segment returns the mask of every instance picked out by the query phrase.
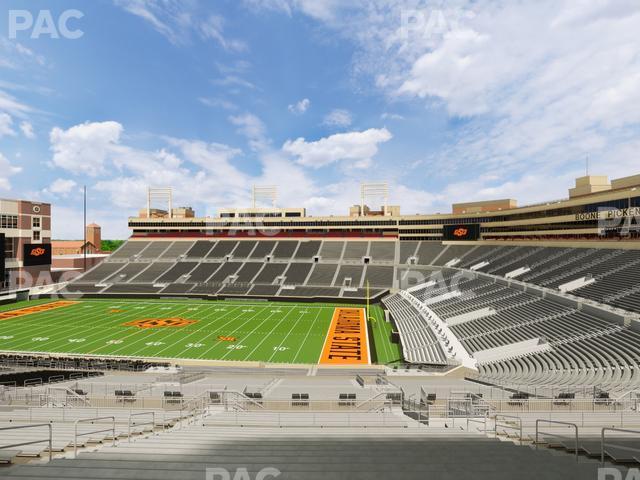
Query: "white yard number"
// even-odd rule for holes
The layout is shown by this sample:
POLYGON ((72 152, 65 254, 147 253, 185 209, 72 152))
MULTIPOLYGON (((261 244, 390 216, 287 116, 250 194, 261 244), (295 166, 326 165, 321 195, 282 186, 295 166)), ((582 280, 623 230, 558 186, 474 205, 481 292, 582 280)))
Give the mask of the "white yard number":
POLYGON ((273 347, 273 350, 276 351, 284 351, 289 350, 289 347, 279 346, 273 347))
POLYGON ((123 340, 110 340, 105 343, 108 345, 113 345, 122 344, 123 342, 123 340))
POLYGON ((280 313, 283 311, 281 310, 271 310, 270 313, 280 313))
POLYGON ((12 336, 0 336, 0 340, 9 340, 15 338, 12 336))
POLYGON ((148 342, 144 344, 147 346, 160 346, 164 344, 164 342, 148 342))
POLYGON ((198 348, 204 346, 204 344, 200 343, 189 343, 184 346, 187 348, 198 348))
POLYGON ((226 347, 229 350, 240 350, 246 348, 246 346, 244 345, 235 345, 233 344, 226 347))
POLYGON ((255 311, 252 309, 243 309, 242 312, 246 313, 253 312, 255 311))
POLYGON ((35 341, 45 341, 49 339, 49 337, 34 337, 30 340, 35 341))
POLYGON ((72 338, 67 340, 71 343, 80 343, 85 342, 86 339, 84 338, 72 338))

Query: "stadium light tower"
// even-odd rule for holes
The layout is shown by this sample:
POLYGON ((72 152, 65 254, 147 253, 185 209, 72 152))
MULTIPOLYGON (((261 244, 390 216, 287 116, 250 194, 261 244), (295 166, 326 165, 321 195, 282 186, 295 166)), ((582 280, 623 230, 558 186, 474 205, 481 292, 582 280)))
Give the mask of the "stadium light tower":
POLYGON ((262 186, 253 185, 252 190, 252 205, 254 209, 257 208, 258 202, 261 200, 270 202, 272 207, 276 208, 277 194, 277 186, 274 185, 262 186))
POLYGON ((151 209, 154 202, 163 204, 168 206, 168 214, 169 218, 173 218, 173 214, 172 187, 165 187, 157 188, 149 187, 147 194, 147 218, 151 218, 151 209))
POLYGON ((388 183, 361 183, 361 215, 364 215, 364 208, 366 204, 366 198, 383 198, 383 213, 386 217, 387 213, 388 197, 388 183))

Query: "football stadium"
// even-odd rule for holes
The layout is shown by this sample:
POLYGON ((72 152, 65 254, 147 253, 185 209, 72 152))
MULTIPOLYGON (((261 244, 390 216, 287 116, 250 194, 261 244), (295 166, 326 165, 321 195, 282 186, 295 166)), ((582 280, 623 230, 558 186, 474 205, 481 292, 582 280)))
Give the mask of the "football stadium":
MULTIPOLYGON (((255 208, 220 211, 218 217, 198 217, 191 208, 172 209, 171 189, 163 189, 164 209, 150 202, 127 222, 132 236, 103 261, 68 280, 27 288, 17 285, 5 291, 0 311, 2 458, 9 467, 0 471, 7 478, 89 478, 89 471, 100 467, 106 478, 164 478, 164 474, 223 475, 248 462, 247 477, 272 472, 291 478, 361 478, 373 475, 366 463, 372 461, 391 478, 423 478, 424 470, 455 472, 448 455, 477 455, 478 465, 499 455, 509 477, 525 463, 567 478, 590 478, 605 464, 628 470, 636 463, 640 356, 640 246, 638 232, 640 175, 611 180, 602 191, 602 177, 580 177, 563 202, 518 207, 513 199, 452 205, 452 214, 402 215, 399 206, 367 207, 363 199, 343 217, 313 217, 300 208, 255 208), (435 461, 415 460, 416 455, 445 457, 435 461)), ((24 244, 22 263, 28 268, 44 268, 51 259, 50 243, 24 244)), ((8 261, 7 278, 22 279, 29 270, 11 269, 8 261)))
POLYGON ((0 480, 640 480, 640 2, 636 0, 3 0, 0 4, 0 480))

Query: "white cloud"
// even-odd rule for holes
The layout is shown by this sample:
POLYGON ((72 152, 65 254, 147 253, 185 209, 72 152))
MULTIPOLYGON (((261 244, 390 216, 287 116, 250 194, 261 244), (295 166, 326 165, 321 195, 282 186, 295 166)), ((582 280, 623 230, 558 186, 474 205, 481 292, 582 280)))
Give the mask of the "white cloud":
POLYGON ((51 184, 45 191, 52 194, 61 196, 65 197, 69 195, 78 185, 75 181, 70 179, 59 178, 54 180, 51 184))
POLYGON ((93 177, 103 174, 106 160, 116 151, 123 128, 118 122, 110 121, 79 124, 66 130, 55 127, 50 131, 50 148, 53 153, 52 164, 75 174, 83 173, 93 177))
POLYGON ((245 2, 252 10, 256 8, 279 11, 291 16, 294 10, 299 10, 308 15, 319 20, 332 21, 337 15, 340 9, 350 4, 340 0, 245 0, 245 2))
POLYGON ((300 100, 294 104, 289 104, 288 107, 289 112, 298 115, 304 114, 310 106, 311 102, 308 98, 305 98, 300 100))
POLYGON ((12 117, 8 114, 0 111, 0 139, 4 136, 14 136, 17 134, 13 128, 13 121, 12 117))
POLYGON ((234 125, 238 127, 238 132, 245 136, 249 140, 249 144, 252 150, 258 151, 267 148, 270 142, 266 135, 266 128, 263 122, 255 114, 248 113, 238 115, 229 117, 229 121, 234 125))
POLYGON ((352 114, 348 110, 342 109, 334 109, 324 117, 323 124, 328 126, 337 127, 348 127, 352 122, 352 114))
POLYGON ((219 86, 234 87, 240 87, 248 89, 256 89, 255 85, 249 81, 239 76, 230 74, 223 77, 212 80, 212 83, 219 86))
POLYGON ((165 37, 173 44, 187 44, 194 34, 205 40, 212 39, 227 51, 238 52, 247 50, 248 46, 245 41, 229 38, 224 31, 225 21, 221 16, 203 13, 198 7, 197 3, 174 0, 115 0, 115 3, 126 11, 141 18, 150 24, 154 29, 165 37))
POLYGON ((385 128, 376 130, 372 128, 361 132, 356 131, 352 132, 335 134, 309 143, 302 137, 292 141, 288 140, 282 147, 283 151, 297 157, 297 163, 306 167, 319 168, 340 161, 346 160, 351 161, 351 165, 358 168, 368 167, 372 158, 378 151, 378 144, 386 142, 392 138, 392 134, 385 128))
POLYGON ((10 177, 21 172, 23 168, 19 167, 13 166, 4 155, 0 152, 0 190, 7 191, 11 190, 10 177))
POLYGON ((198 101, 204 105, 211 107, 218 108, 222 108, 226 110, 236 110, 239 108, 236 104, 225 99, 217 98, 199 97, 198 101))
POLYGON ((386 119, 393 120, 403 120, 404 118, 401 114, 385 112, 380 115, 381 120, 388 120, 386 119))
POLYGON ((34 132, 33 127, 31 123, 27 121, 22 121, 20 124, 20 128, 23 134, 26 138, 31 139, 35 138, 36 136, 34 132))

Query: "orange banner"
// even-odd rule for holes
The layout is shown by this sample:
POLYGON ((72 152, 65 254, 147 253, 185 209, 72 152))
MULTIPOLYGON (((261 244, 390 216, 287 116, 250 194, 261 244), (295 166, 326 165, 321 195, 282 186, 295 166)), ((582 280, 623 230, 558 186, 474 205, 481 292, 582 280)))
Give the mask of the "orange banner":
POLYGON ((0 312, 0 320, 5 320, 14 318, 26 315, 55 309, 69 306, 78 303, 73 301, 58 301, 24 308, 4 312, 0 312))
POLYGON ((370 364, 370 359, 368 341, 368 335, 364 309, 360 308, 336 308, 332 320, 325 342, 319 364, 345 364, 349 365, 354 364, 370 364))

